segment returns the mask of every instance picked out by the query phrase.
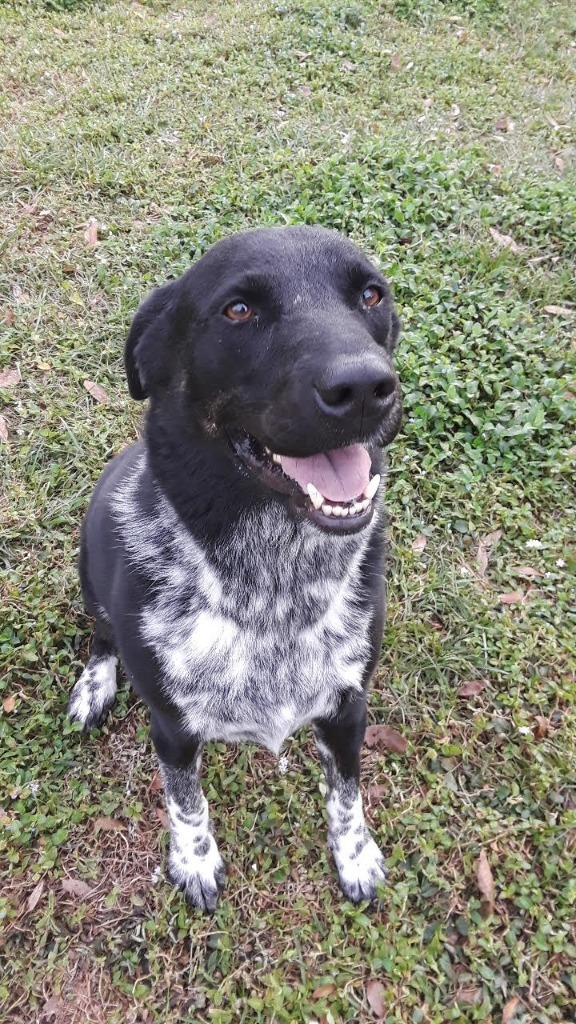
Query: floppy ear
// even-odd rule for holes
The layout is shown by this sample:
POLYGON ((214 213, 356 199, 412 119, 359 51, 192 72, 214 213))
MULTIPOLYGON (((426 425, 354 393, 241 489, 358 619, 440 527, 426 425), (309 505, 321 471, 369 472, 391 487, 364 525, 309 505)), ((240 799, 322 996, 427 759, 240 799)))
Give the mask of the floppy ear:
POLYGON ((179 281, 173 281, 156 290, 140 305, 130 327, 124 351, 125 368, 129 390, 133 399, 144 400, 159 385, 167 381, 171 374, 171 358, 177 334, 176 312, 179 281))

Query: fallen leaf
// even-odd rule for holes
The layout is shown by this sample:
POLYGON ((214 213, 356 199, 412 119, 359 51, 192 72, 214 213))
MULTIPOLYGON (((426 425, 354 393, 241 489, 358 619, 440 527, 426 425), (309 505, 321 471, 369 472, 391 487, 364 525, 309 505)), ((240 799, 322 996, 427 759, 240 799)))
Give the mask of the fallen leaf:
POLYGON ((385 990, 383 984, 376 979, 370 979, 366 984, 366 994, 368 1002, 373 1013, 377 1019, 383 1019, 386 1013, 386 1009, 384 1001, 385 990))
POLYGON ((81 898, 89 895, 92 891, 92 886, 80 879, 70 878, 66 878, 62 880, 61 886, 63 891, 71 895, 77 896, 81 898))
POLYGON ((560 156, 556 156, 554 160, 554 164, 557 169, 561 171, 565 170, 564 169, 564 161, 562 157, 560 156))
POLYGON ((478 679, 465 681, 460 687, 457 692, 457 697, 466 697, 480 694, 486 687, 489 682, 485 679, 480 678, 478 679))
POLYGON ((29 296, 24 292, 18 283, 13 282, 11 288, 12 295, 14 300, 17 305, 19 305, 28 301, 29 296))
POLYGON ((461 987, 456 993, 454 999, 456 1003, 468 1005, 474 1005, 480 1002, 482 998, 482 990, 475 986, 471 985, 467 985, 461 987))
POLYGON ((20 371, 17 369, 7 369, 0 372, 0 387, 11 387, 17 385, 21 379, 20 371))
POLYGON ((51 364, 41 359, 36 359, 35 362, 36 367, 42 371, 48 371, 52 369, 51 364))
POLYGON ((8 714, 12 712, 15 707, 16 699, 14 695, 10 695, 3 700, 3 706, 4 712, 8 714))
POLYGON ((507 116, 503 116, 496 121, 494 127, 499 131, 503 131, 509 133, 513 132, 515 128, 515 123, 507 116))
POLYGON ((3 416, 0 415, 0 440, 6 441, 8 438, 8 430, 6 421, 3 416))
POLYGON ((368 788, 368 798, 370 803, 378 802, 384 798, 389 791, 389 786, 383 785, 375 785, 368 788))
POLYGON ((312 94, 312 90, 310 86, 306 85, 301 85, 303 86, 299 86, 299 92, 303 95, 307 97, 311 95, 312 94))
POLYGON ((576 317, 576 309, 568 307, 554 305, 544 306, 544 311, 552 315, 566 317, 576 317))
POLYGON ((11 309, 7 309, 3 312, 2 317, 5 323, 9 326, 13 325, 15 321, 15 312, 11 309))
POLYGON ((424 535, 418 535, 412 543, 412 550, 417 553, 421 553, 425 548, 427 544, 427 537, 424 535))
POLYGON ((163 808, 157 807, 156 806, 155 811, 156 815, 163 828, 168 829, 170 828, 169 821, 167 814, 163 808))
POLYGON ((485 851, 481 850, 476 869, 477 877, 477 885, 480 892, 483 897, 483 905, 482 909, 485 917, 492 913, 494 909, 495 897, 494 883, 491 869, 485 851))
POLYGON ((87 227, 84 235, 85 241, 88 246, 92 247, 98 244, 98 223, 96 218, 90 217, 87 223, 87 227))
POLYGON ((106 391, 98 384, 89 380, 84 380, 83 384, 86 389, 96 401, 102 404, 107 404, 110 400, 106 391))
POLYGON ((517 591, 513 592, 498 594, 498 603, 501 604, 509 605, 517 603, 523 600, 524 596, 523 592, 517 591))
POLYGON ((69 1019, 68 1011, 69 1007, 58 995, 52 995, 44 1004, 42 1008, 42 1020, 46 1020, 47 1024, 49 1018, 55 1018, 54 1024, 59 1024, 59 1022, 69 1019))
POLYGON ((356 72, 356 64, 348 60, 344 60, 341 65, 342 69, 350 73, 356 72))
POLYGON ((150 787, 151 792, 157 792, 163 789, 162 779, 160 773, 156 772, 151 782, 150 787))
POLYGON ((512 253, 517 254, 521 252, 521 248, 514 240, 512 236, 504 234, 492 227, 489 227, 490 234, 496 243, 503 248, 509 248, 512 253))
POLYGON ((541 716, 536 716, 534 730, 533 728, 534 735, 536 739, 541 739, 545 737, 548 733, 550 729, 550 722, 545 717, 541 716))
POLYGON ((34 910, 40 899, 44 890, 45 884, 44 880, 40 880, 31 893, 26 903, 26 912, 28 913, 34 910))
POLYGON ((488 169, 491 175, 496 178, 500 177, 502 173, 502 169, 503 169, 501 164, 488 164, 488 169))
POLYGON ((519 566, 513 568, 512 572, 519 576, 526 578, 534 578, 542 576, 542 573, 532 567, 528 566, 519 566))
POLYGON ((510 1000, 508 1001, 503 1010, 502 1019, 502 1024, 509 1024, 509 1023, 515 1015, 520 1002, 519 996, 515 996, 510 1000))
POLYGON ((390 68, 393 70, 399 70, 401 66, 401 57, 397 54, 393 54, 390 60, 390 68))
POLYGON ((94 823, 95 830, 112 831, 116 831, 123 830, 125 827, 124 823, 118 820, 105 816, 97 818, 94 823))
POLYGON ((480 538, 476 555, 476 562, 482 575, 484 575, 488 566, 489 556, 491 549, 500 539, 502 535, 502 530, 497 530, 480 538))
POLYGON ((397 731, 385 725, 372 725, 367 727, 365 737, 365 743, 368 748, 383 747, 391 752, 400 753, 404 753, 407 747, 407 740, 397 731))
POLYGON ((337 991, 337 987, 335 983, 331 983, 320 986, 312 992, 312 998, 317 999, 321 999, 337 991))

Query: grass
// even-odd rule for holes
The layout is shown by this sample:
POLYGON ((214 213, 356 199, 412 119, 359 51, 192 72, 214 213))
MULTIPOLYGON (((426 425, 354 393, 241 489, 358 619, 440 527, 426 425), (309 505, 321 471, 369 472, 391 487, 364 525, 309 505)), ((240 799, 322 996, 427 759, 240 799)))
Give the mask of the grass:
POLYGON ((576 1020, 575 755, 574 469, 575 309, 574 277, 576 192, 573 75, 576 21, 570 0, 394 0, 104 3, 54 1, 0 6, 3 227, 0 287, 4 294, 0 370, 19 368, 21 381, 0 389, 7 440, 0 442, 2 477, 0 836, 3 1019, 51 1024, 181 1022, 464 1022, 554 1024, 576 1020), (85 659, 91 626, 82 611, 74 565, 81 515, 102 465, 137 430, 140 411, 127 398, 120 355, 127 325, 139 299, 223 234, 252 224, 321 223, 350 233, 381 262, 393 286, 405 328, 399 357, 406 407, 404 429, 391 450, 389 616, 370 717, 401 730, 409 742, 404 757, 374 748, 364 752, 363 781, 369 819, 388 855, 391 885, 383 906, 355 908, 340 899, 327 852, 319 766, 305 733, 289 742, 285 775, 263 750, 214 746, 205 761, 205 787, 230 875, 224 901, 211 920, 190 912, 161 876, 167 839, 144 711, 125 690, 108 726, 86 740, 65 722, 66 697, 85 659), (483 850, 496 886, 493 908, 477 886, 477 867, 483 850), (86 378, 104 387, 111 401, 99 405, 84 388, 86 378), (496 531, 485 572, 477 556, 481 539, 496 531), (476 695, 458 695, 465 680, 486 681, 476 695), (98 221, 98 245, 84 241, 89 217, 98 221))

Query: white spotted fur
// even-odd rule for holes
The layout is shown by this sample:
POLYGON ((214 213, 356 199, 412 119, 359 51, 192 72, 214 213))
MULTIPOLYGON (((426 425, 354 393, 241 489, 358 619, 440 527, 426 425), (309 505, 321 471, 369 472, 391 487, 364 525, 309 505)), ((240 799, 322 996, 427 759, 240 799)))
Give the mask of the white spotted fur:
POLYGON ((159 490, 153 516, 144 519, 138 503, 139 479, 147 467, 144 454, 113 500, 117 528, 136 565, 158 584, 157 595, 142 609, 140 630, 143 640, 152 648, 162 668, 165 682, 189 729, 206 739, 253 740, 277 753, 288 736, 313 719, 334 714, 343 690, 360 687, 369 651, 369 614, 356 606, 361 563, 372 526, 352 536, 325 535, 305 519, 296 530, 278 502, 238 522, 229 546, 208 556, 182 524, 172 506, 159 490))
POLYGON ((71 720, 79 723, 86 727, 92 723, 96 723, 110 706, 115 698, 117 688, 116 677, 117 657, 113 656, 98 658, 92 658, 72 690, 69 704, 68 713, 71 720))

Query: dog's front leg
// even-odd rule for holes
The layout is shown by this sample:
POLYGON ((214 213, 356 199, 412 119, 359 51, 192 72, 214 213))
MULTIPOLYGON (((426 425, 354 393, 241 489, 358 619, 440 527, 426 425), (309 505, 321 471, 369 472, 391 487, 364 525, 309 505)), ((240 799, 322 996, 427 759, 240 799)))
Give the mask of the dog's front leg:
POLYGON ((365 821, 359 785, 360 763, 360 751, 364 736, 366 720, 365 709, 354 704, 353 700, 346 703, 340 714, 334 720, 318 720, 314 725, 316 741, 325 774, 328 789, 326 802, 329 825, 329 843, 337 867, 341 889, 347 898, 356 903, 377 897, 376 887, 387 879, 383 855, 370 834, 365 821))
POLYGON ((201 910, 214 911, 225 880, 225 867, 211 831, 207 801, 201 789, 200 778, 202 743, 197 736, 184 737, 176 731, 169 731, 164 724, 153 718, 152 735, 159 759, 170 826, 170 850, 168 860, 168 874, 173 884, 183 890, 188 901, 201 910))

